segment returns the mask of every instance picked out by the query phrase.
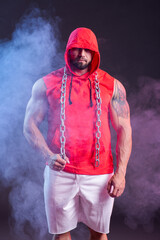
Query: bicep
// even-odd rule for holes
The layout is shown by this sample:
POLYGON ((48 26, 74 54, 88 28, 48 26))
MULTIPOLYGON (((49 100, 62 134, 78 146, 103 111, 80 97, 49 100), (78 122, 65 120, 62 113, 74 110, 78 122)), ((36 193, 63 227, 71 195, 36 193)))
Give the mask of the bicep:
POLYGON ((125 89, 121 83, 117 80, 115 80, 114 87, 114 91, 113 96, 110 103, 110 111, 111 121, 114 128, 117 132, 121 127, 128 127, 129 124, 130 126, 130 111, 128 103, 126 97, 126 93, 125 89))
POLYGON ((25 117, 25 121, 24 122, 25 124, 29 124, 33 123, 37 125, 42 122, 47 112, 48 106, 47 97, 46 99, 45 90, 45 86, 42 84, 45 84, 41 81, 37 81, 33 87, 32 91, 32 95, 27 105, 25 117))

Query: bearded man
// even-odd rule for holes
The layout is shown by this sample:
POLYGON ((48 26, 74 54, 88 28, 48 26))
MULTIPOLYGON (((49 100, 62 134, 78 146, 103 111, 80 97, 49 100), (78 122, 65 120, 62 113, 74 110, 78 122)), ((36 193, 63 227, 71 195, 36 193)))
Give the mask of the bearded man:
POLYGON ((36 82, 33 87, 32 94, 27 107, 24 125, 24 132, 25 136, 30 143, 37 148, 44 158, 46 162, 44 177, 44 191, 45 207, 49 231, 56 240, 71 240, 70 231, 76 227, 78 222, 82 222, 89 227, 90 233, 90 240, 106 240, 109 229, 110 219, 114 202, 114 198, 118 197, 124 192, 126 170, 131 151, 131 132, 129 107, 126 98, 126 93, 122 84, 107 73, 99 68, 100 58, 97 41, 94 34, 90 29, 84 28, 77 28, 71 33, 66 47, 65 56, 65 67, 54 71, 36 82), (117 134, 117 144, 116 151, 117 165, 114 173, 113 159, 111 151, 111 137, 109 123, 109 115, 113 126, 117 134), (39 129, 39 125, 47 114, 48 120, 48 135, 46 141, 39 129))

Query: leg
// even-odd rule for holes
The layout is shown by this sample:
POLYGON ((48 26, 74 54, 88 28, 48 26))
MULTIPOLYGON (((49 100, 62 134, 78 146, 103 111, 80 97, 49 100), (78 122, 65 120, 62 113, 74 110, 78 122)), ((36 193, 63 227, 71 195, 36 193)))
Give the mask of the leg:
POLYGON ((66 232, 68 233, 58 234, 57 236, 57 234, 53 236, 53 239, 51 240, 71 240, 71 237, 70 232, 66 232))
POLYGON ((70 240, 71 238, 69 233, 68 232, 73 229, 76 228, 78 219, 79 200, 77 192, 78 191, 77 186, 75 180, 75 176, 76 175, 63 172, 57 172, 52 170, 47 166, 46 165, 45 171, 44 178, 45 176, 44 187, 44 193, 45 207, 48 225, 49 231, 49 233, 58 235, 53 238, 54 239, 63 239, 70 240), (66 234, 61 236, 61 233, 66 233, 66 234))
POLYGON ((90 231, 90 240, 108 240, 107 235, 103 233, 99 233, 94 231, 95 230, 89 229, 90 231))
POLYGON ((110 197, 107 191, 107 183, 110 178, 113 174, 105 174, 103 175, 89 175, 91 176, 82 175, 80 181, 81 185, 80 186, 80 198, 81 216, 80 220, 85 223, 85 225, 95 230, 91 232, 91 236, 90 240, 94 239, 99 240, 97 239, 106 240, 107 238, 106 234, 110 233, 109 232, 110 219, 112 211, 114 200, 114 199, 110 197), (101 233, 106 233, 104 234, 99 234, 101 233))

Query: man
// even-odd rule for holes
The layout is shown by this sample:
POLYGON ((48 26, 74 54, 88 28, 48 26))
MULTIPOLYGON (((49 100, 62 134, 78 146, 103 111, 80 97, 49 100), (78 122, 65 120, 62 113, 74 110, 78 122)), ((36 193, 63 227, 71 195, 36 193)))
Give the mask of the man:
POLYGON ((100 58, 97 41, 94 34, 90 29, 84 28, 78 28, 71 33, 66 47, 65 58, 66 66, 51 73, 36 82, 33 87, 32 94, 27 107, 24 125, 24 132, 25 136, 30 143, 38 149, 46 161, 44 190, 45 206, 49 230, 50 233, 55 234, 54 239, 63 240, 71 240, 70 231, 75 228, 80 220, 90 228, 90 240, 106 240, 109 229, 110 218, 115 197, 119 197, 124 192, 126 170, 131 150, 131 131, 129 107, 126 98, 125 90, 121 83, 99 68, 100 58), (117 145, 116 149, 117 157, 117 167, 115 173, 113 173, 113 160, 111 152, 111 139, 109 125, 109 114, 113 126, 117 133, 117 145), (38 127, 46 115, 48 116, 48 136, 46 142, 38 127))

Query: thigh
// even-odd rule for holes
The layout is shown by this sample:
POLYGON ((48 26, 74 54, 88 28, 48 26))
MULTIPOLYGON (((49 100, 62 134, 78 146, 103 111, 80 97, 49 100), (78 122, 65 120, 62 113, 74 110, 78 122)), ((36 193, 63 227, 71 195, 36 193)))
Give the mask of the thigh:
POLYGON ((74 174, 70 174, 62 171, 61 172, 55 171, 46 166, 46 168, 44 174, 44 193, 45 207, 48 225, 49 228, 49 232, 53 234, 59 234, 70 231, 71 230, 77 226, 79 202, 77 193, 78 189, 75 180, 75 176, 74 174))
POLYGON ((107 189, 107 184, 109 180, 113 174, 103 174, 105 175, 88 176, 84 177, 81 182, 80 189, 80 199, 82 210, 81 218, 84 223, 92 229, 96 231, 96 232, 107 233, 109 232, 109 229, 110 219, 113 207, 114 199, 109 196, 107 189))
POLYGON ((44 188, 45 196, 51 198, 51 200, 57 202, 57 205, 60 201, 63 206, 63 202, 65 202, 73 198, 73 196, 75 196, 78 190, 76 181, 75 180, 75 174, 71 174, 63 171, 56 171, 49 168, 49 166, 46 166, 44 173, 44 188))

